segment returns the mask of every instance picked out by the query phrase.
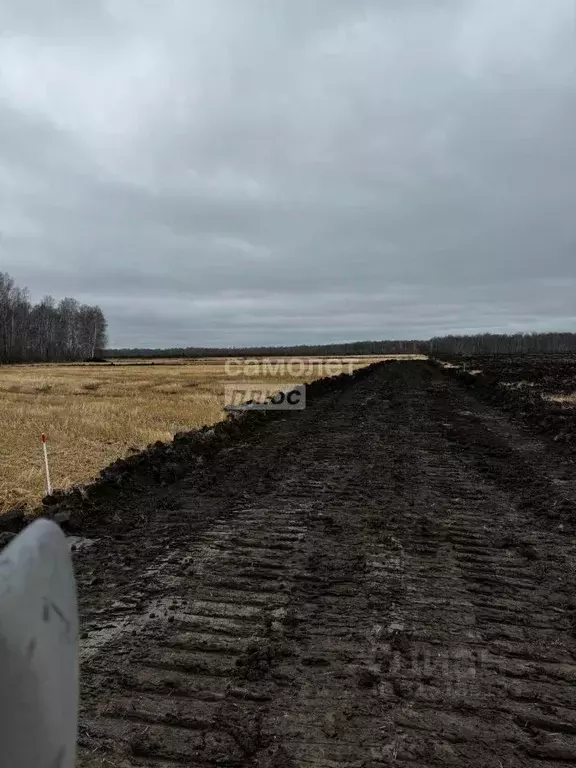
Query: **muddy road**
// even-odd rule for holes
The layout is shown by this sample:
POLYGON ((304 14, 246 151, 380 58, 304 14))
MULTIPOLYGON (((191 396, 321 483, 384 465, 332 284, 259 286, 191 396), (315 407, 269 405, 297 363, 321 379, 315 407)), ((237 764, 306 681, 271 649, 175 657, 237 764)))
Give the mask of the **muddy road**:
POLYGON ((81 606, 83 702, 79 738, 81 767, 261 766, 266 768, 355 766, 559 766, 576 760, 576 617, 574 511, 576 472, 568 460, 499 411, 474 399, 461 385, 427 362, 387 363, 342 392, 329 394, 304 412, 266 425, 258 436, 234 446, 171 485, 160 510, 114 536, 102 537, 76 557, 81 606))

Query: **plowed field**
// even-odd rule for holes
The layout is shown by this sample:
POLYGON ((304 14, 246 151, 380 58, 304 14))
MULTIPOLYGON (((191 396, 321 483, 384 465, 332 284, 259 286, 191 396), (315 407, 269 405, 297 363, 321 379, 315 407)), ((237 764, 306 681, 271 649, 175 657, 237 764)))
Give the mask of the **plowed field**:
POLYGON ((426 361, 383 364, 345 389, 327 393, 298 415, 265 424, 257 433, 192 466, 167 486, 154 514, 149 514, 144 490, 134 494, 131 524, 115 526, 76 556, 82 616, 82 705, 79 763, 81 767, 265 766, 322 768, 432 765, 548 768, 576 760, 576 613, 574 521, 576 475, 565 457, 503 412, 480 402, 462 385, 426 361))

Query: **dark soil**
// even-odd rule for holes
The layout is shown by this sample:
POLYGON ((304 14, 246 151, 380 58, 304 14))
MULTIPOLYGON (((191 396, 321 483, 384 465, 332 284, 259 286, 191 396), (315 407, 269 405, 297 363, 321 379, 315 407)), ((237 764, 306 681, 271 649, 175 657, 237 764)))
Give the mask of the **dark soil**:
POLYGON ((549 400, 547 396, 576 394, 576 357, 571 355, 525 356, 512 356, 502 355, 461 358, 451 358, 447 360, 462 367, 449 369, 448 373, 465 386, 472 389, 476 397, 486 402, 499 407, 531 428, 536 433, 552 440, 562 449, 568 458, 576 459, 576 409, 574 405, 549 400))
POLYGON ((119 486, 110 485, 80 517, 83 502, 59 499, 79 529, 97 538, 91 547, 75 555, 82 620, 82 703, 79 767, 257 766, 262 768, 420 766, 552 767, 576 761, 576 549, 574 545, 576 478, 563 450, 536 437, 525 423, 485 403, 439 368, 424 362, 400 362, 375 367, 355 379, 320 385, 309 409, 288 418, 252 421, 204 452, 197 436, 182 440, 127 469, 119 486))

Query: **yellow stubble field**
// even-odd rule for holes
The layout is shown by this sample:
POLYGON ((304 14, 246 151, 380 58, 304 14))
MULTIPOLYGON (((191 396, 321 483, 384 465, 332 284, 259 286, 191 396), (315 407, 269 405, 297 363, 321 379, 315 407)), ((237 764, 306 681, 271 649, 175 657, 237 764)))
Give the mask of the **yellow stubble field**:
POLYGON ((94 479, 105 466, 156 441, 170 441, 176 433, 212 424, 224 418, 224 387, 236 381, 263 382, 278 389, 290 384, 311 381, 322 376, 352 370, 384 358, 380 357, 336 358, 269 359, 265 362, 217 359, 139 361, 114 361, 113 365, 85 365, 63 364, 1 366, 0 372, 0 513, 20 504, 33 508, 45 493, 41 433, 47 433, 53 488, 65 488, 94 479))

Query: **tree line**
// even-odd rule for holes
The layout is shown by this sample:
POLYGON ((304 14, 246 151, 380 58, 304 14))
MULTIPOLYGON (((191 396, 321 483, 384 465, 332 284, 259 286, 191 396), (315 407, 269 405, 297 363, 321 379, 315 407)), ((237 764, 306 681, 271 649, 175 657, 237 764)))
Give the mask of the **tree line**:
POLYGON ((576 333, 564 332, 542 333, 492 334, 460 335, 452 335, 432 338, 428 343, 429 354, 436 356, 448 355, 465 356, 504 354, 553 354, 572 353, 576 352, 576 333))
POLYGON ((100 357, 104 354, 120 358, 160 358, 175 357, 186 358, 244 356, 289 356, 293 357, 415 354, 469 356, 500 354, 543 354, 576 353, 576 333, 565 332, 547 333, 483 334, 438 336, 428 340, 369 340, 344 343, 226 348, 196 347, 161 349, 142 348, 107 350, 107 322, 100 307, 81 304, 73 298, 65 298, 58 302, 48 295, 37 304, 31 303, 27 289, 19 288, 8 274, 0 272, 0 363, 75 361, 100 357))
POLYGON ((449 335, 428 340, 396 340, 362 341, 346 343, 301 345, 293 346, 240 347, 232 348, 195 347, 160 349, 140 348, 107 350, 108 355, 120 358, 180 358, 276 356, 302 357, 307 356, 346 356, 412 354, 469 356, 499 354, 543 354, 576 353, 576 333, 562 332, 555 333, 480 334, 470 335, 449 335))
POLYGON ((58 302, 48 295, 37 304, 31 303, 27 289, 19 288, 8 274, 0 272, 0 363, 47 362, 64 362, 95 358, 102 354, 107 344, 107 322, 100 307, 81 304, 73 298, 65 298, 58 302))
POLYGON ((160 349, 143 348, 121 349, 107 350, 110 356, 121 358, 187 358, 226 357, 230 356, 239 357, 281 356, 292 357, 325 356, 345 356, 407 354, 418 354, 425 342, 397 340, 389 341, 362 341, 343 343, 281 346, 241 347, 195 347, 160 349))

